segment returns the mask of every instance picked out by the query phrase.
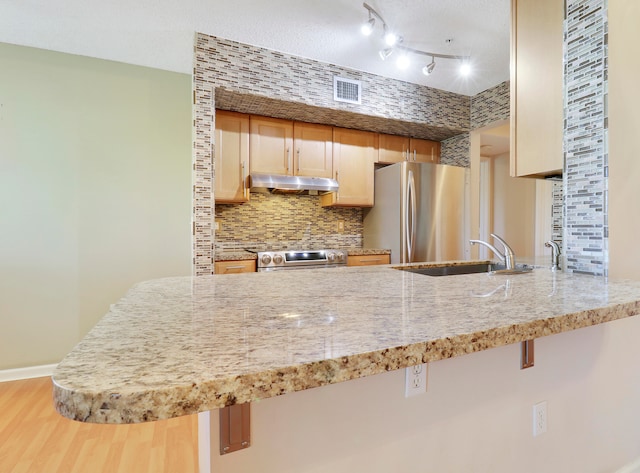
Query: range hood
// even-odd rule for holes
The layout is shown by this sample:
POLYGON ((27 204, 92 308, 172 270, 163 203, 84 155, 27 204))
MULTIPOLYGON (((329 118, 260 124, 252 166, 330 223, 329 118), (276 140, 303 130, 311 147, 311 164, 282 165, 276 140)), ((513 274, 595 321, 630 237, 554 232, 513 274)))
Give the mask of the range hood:
POLYGON ((339 187, 338 183, 335 179, 326 178, 280 175, 256 173, 250 174, 250 187, 253 189, 272 189, 278 191, 296 191, 337 192, 339 187))

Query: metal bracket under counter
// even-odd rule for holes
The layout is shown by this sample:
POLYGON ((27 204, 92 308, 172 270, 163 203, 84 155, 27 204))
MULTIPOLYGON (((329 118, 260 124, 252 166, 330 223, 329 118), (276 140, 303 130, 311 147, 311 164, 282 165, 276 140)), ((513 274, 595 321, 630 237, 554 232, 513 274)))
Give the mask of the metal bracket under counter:
POLYGON ((534 339, 521 342, 521 369, 526 369, 534 366, 534 339))
POLYGON ((219 422, 220 434, 220 454, 223 455, 250 447, 250 403, 242 403, 220 409, 220 418, 219 422))

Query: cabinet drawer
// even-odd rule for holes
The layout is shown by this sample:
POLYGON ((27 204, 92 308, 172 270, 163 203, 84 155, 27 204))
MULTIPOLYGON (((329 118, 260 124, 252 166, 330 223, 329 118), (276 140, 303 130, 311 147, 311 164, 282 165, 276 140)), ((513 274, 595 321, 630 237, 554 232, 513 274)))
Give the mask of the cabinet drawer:
POLYGON ((215 274, 230 274, 250 272, 256 272, 256 260, 234 260, 232 261, 223 261, 215 262, 215 274))
POLYGON ((377 265, 390 264, 390 255, 386 254, 381 254, 379 255, 372 255, 352 256, 348 256, 347 266, 356 266, 377 265))

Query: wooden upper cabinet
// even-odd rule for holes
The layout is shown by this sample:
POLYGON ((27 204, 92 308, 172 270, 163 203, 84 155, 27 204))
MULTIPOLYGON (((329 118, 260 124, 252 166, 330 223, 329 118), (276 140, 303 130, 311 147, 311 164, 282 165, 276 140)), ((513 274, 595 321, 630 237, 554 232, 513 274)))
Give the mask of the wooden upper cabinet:
POLYGON ((334 178, 340 183, 338 192, 329 193, 321 196, 321 206, 346 206, 369 207, 374 205, 374 165, 378 156, 378 135, 374 133, 348 129, 333 128, 333 158, 334 178))
POLYGON ((408 161, 427 163, 439 163, 440 159, 440 143, 435 141, 411 138, 409 144, 409 154, 408 161))
POLYGON ((556 0, 512 0, 511 57, 511 135, 511 176, 541 177, 561 173, 563 165, 563 38, 564 2, 556 0))
POLYGON ((382 164, 392 164, 408 160, 409 152, 410 139, 406 137, 394 135, 383 134, 379 134, 379 143, 378 162, 382 164))
POLYGON ((293 126, 294 144, 294 175, 313 177, 321 177, 332 178, 333 174, 333 148, 332 144, 333 134, 333 128, 330 126, 295 122, 293 126))
POLYGON ((258 173, 315 177, 332 177, 332 126, 311 124, 266 117, 251 116, 251 172, 258 173))
POLYGON ((237 203, 248 202, 250 193, 247 184, 247 178, 249 170, 249 117, 243 114, 224 111, 216 111, 214 143, 214 163, 215 181, 214 194, 216 203, 237 203))
POLYGON ((282 175, 292 174, 293 160, 293 122, 286 120, 271 118, 251 116, 250 121, 250 152, 251 158, 250 169, 251 173, 277 174, 282 175))

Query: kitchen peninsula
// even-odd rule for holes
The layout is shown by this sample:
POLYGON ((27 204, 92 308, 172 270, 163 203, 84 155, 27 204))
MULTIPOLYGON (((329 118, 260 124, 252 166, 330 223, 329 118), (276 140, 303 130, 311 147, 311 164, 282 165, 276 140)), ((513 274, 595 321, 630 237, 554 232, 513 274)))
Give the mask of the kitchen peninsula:
POLYGON ((486 273, 441 277, 431 277, 382 266, 219 276, 168 278, 142 282, 128 292, 58 366, 53 375, 55 406, 63 416, 82 421, 101 423, 127 423, 155 420, 196 413, 373 375, 425 362, 435 361, 633 316, 640 311, 640 282, 608 282, 601 278, 539 269, 513 276, 486 273))

